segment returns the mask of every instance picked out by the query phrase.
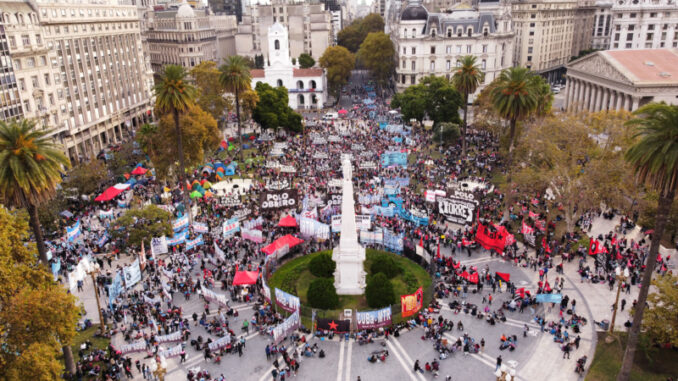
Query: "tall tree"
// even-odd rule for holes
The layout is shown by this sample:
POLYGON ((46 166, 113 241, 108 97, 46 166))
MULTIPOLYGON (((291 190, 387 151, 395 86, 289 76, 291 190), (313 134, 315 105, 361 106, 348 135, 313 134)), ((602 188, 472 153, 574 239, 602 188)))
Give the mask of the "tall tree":
POLYGON ((0 333, 0 380, 54 380, 61 377, 62 367, 59 363, 59 344, 63 347, 65 357, 70 356, 70 366, 67 360, 67 370, 75 371, 70 347, 80 312, 77 306, 75 297, 53 280, 52 274, 44 271, 44 265, 38 261, 35 245, 29 242, 30 234, 25 214, 11 212, 0 206, 0 287, 0 333))
POLYGON ((625 158, 633 165, 639 182, 646 183, 657 191, 659 195, 655 227, 644 273, 637 301, 637 307, 634 311, 633 322, 628 334, 627 346, 624 355, 621 369, 616 380, 623 381, 629 380, 638 342, 643 316, 661 239, 663 235, 668 214, 674 199, 676 190, 678 186, 678 106, 667 105, 662 103, 643 106, 634 113, 637 117, 627 123, 637 128, 636 136, 639 140, 627 151, 625 158))
POLYGON ((535 86, 537 82, 532 79, 534 75, 529 69, 521 67, 514 67, 503 70, 491 94, 492 102, 495 109, 500 116, 509 121, 509 158, 515 147, 516 126, 517 122, 525 119, 538 108, 538 101, 535 86))
POLYGON ((461 58, 461 64, 456 70, 451 81, 455 87, 463 96, 463 104, 464 114, 462 128, 462 157, 466 157, 466 143, 467 120, 469 95, 475 93, 479 85, 483 81, 484 74, 478 66, 476 62, 476 57, 468 55, 461 58))
POLYGON ((5 205, 11 207, 26 208, 29 214, 30 220, 37 246, 40 260, 45 267, 49 270, 49 263, 42 230, 38 216, 38 206, 52 198, 56 191, 56 187, 61 181, 62 170, 71 166, 69 160, 47 135, 52 131, 37 128, 35 122, 25 119, 15 121, 0 121, 0 195, 5 205))
POLYGON ((406 120, 413 119, 417 119, 420 123, 427 114, 435 124, 446 122, 458 124, 460 122, 458 110, 462 102, 461 96, 459 93, 445 77, 431 76, 422 78, 419 84, 410 86, 402 93, 395 94, 391 102, 391 108, 400 108, 402 113, 406 120))
POLYGON ((221 74, 214 61, 204 61, 191 69, 190 73, 194 80, 198 91, 196 102, 203 110, 209 112, 214 118, 218 120, 224 116, 224 112, 228 106, 228 102, 224 95, 225 91, 224 87, 219 80, 221 74))
POLYGON ((378 32, 383 32, 385 24, 383 19, 379 14, 371 13, 365 17, 356 20, 346 27, 341 30, 338 34, 338 45, 347 48, 351 53, 356 53, 369 33, 378 32))
POLYGON ((369 70, 379 86, 383 87, 392 76, 395 65, 394 57, 395 53, 394 45, 389 36, 383 32, 374 32, 369 33, 361 45, 357 55, 359 62, 369 70))
POLYGON ((298 58, 298 62, 301 68, 310 68, 314 66, 315 65, 315 61, 312 56, 306 53, 302 53, 298 58))
POLYGON ((288 106, 288 93, 286 88, 282 87, 278 87, 274 88, 265 83, 258 82, 255 88, 259 101, 252 114, 253 119, 261 125, 262 129, 276 129, 281 127, 294 132, 302 132, 302 127, 301 123, 302 117, 288 106))
POLYGON ((151 141, 146 147, 146 151, 154 165, 158 178, 166 178, 168 174, 176 172, 176 159, 179 155, 183 156, 185 165, 189 167, 193 167, 203 164, 207 153, 217 149, 221 136, 216 120, 209 114, 196 105, 192 105, 180 117, 180 130, 183 152, 179 153, 175 143, 177 139, 176 132, 171 127, 173 123, 172 117, 168 114, 164 115, 158 122, 158 128, 147 138, 151 141))
POLYGON ((127 247, 140 247, 142 242, 146 242, 146 247, 150 247, 150 241, 152 237, 166 236, 171 237, 173 234, 171 220, 170 222, 171 214, 155 205, 148 205, 147 207, 131 209, 127 211, 119 218, 113 222, 109 231, 113 239, 124 238, 127 247))
POLYGON ((64 180, 62 187, 65 188, 76 188, 79 195, 88 195, 97 191, 102 183, 109 178, 107 169, 104 163, 100 160, 94 159, 79 165, 72 169, 64 180))
POLYGON ((183 67, 175 65, 166 65, 154 89, 156 100, 156 108, 162 113, 169 113, 173 116, 175 135, 177 142, 177 148, 179 160, 179 176, 184 202, 184 207, 191 221, 192 219, 188 194, 187 184, 185 180, 186 172, 185 168, 183 143, 180 122, 180 115, 189 109, 194 103, 197 95, 197 89, 188 83, 186 70, 183 67))
POLYGON ((319 60, 319 64, 327 71, 327 80, 330 93, 335 99, 337 103, 339 101, 342 87, 348 82, 352 71, 355 65, 355 57, 349 50, 342 46, 332 46, 327 48, 319 60))
POLYGON ((237 128, 240 144, 240 159, 242 162, 243 148, 240 113, 240 95, 251 88, 251 77, 250 68, 244 58, 236 55, 237 56, 230 56, 225 64, 220 67, 221 74, 220 79, 221 84, 229 91, 235 94, 237 124, 237 128))

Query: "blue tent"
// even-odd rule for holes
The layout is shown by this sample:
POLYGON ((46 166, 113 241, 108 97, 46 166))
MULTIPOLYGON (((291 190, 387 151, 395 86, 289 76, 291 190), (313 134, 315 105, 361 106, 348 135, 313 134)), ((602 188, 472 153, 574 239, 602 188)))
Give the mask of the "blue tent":
POLYGON ((232 162, 227 166, 226 166, 224 174, 228 176, 232 176, 235 175, 235 171, 237 166, 237 162, 232 162))

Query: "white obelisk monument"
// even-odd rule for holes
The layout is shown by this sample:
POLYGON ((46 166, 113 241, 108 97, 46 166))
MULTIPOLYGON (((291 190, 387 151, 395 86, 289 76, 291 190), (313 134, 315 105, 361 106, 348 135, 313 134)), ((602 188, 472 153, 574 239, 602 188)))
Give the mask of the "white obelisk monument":
POLYGON ((357 230, 355 216, 352 176, 352 169, 350 160, 345 157, 342 160, 343 180, 342 184, 343 188, 342 195, 341 235, 338 247, 334 248, 332 258, 336 263, 335 278, 335 286, 337 294, 342 295, 360 295, 364 293, 366 272, 364 270, 363 263, 365 259, 365 248, 360 245, 358 241, 357 230))

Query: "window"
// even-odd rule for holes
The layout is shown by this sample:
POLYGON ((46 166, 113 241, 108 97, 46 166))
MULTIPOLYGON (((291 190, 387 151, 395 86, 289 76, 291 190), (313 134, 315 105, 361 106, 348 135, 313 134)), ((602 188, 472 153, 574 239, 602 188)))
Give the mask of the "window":
POLYGON ((627 33, 627 36, 626 41, 632 41, 633 39, 633 33, 627 33))
POLYGON ((615 39, 614 39, 615 41, 619 41, 620 37, 620 34, 618 33, 615 34, 615 39))
POLYGON ((528 47, 528 52, 526 53, 531 54, 533 53, 533 47, 528 47))
POLYGON ((452 61, 448 60, 446 62, 446 70, 450 70, 451 68, 451 62, 452 61))
POLYGON ((416 30, 414 27, 412 30, 412 38, 415 38, 416 36, 416 30))
POLYGON ((22 40, 22 45, 25 47, 30 47, 31 43, 30 42, 30 36, 25 34, 21 36, 22 40))
POLYGON ((446 45, 446 52, 447 54, 451 54, 452 50, 452 46, 448 45, 447 47, 446 45))
POLYGON ((24 102, 24 108, 25 112, 29 112, 31 111, 30 106, 30 104, 28 100, 27 100, 25 101, 24 102))
POLYGON ((17 60, 14 60, 14 66, 15 68, 20 70, 21 68, 21 61, 19 59, 15 59, 17 60))
POLYGON ((528 25, 532 28, 535 27, 535 23, 530 23, 530 25, 528 25))
POLYGON ((472 51, 472 45, 467 45, 466 53, 467 52, 469 55, 472 51))
MULTIPOLYGON (((628 27, 628 31, 634 31, 635 27, 635 25, 629 25, 628 27)), ((618 25, 617 25, 618 27, 620 26, 618 25)))
POLYGON ((527 56, 527 61, 530 62, 532 61, 532 56, 527 56))
POLYGON ((435 46, 431 46, 430 49, 430 54, 435 54, 436 52, 436 48, 435 46))
POLYGON ((482 51, 483 53, 487 53, 488 51, 488 45, 482 45, 482 51))
POLYGON ((473 30, 472 28, 468 28, 467 31, 467 36, 470 37, 472 36, 473 30))
POLYGON ((411 70, 414 71, 416 70, 416 61, 412 60, 411 63, 411 70))
POLYGON ((49 74, 44 74, 44 81, 47 86, 51 85, 50 84, 50 78, 49 74))
POLYGON ((20 78, 19 81, 19 86, 20 90, 24 91, 26 89, 25 84, 25 80, 22 78, 20 78))
POLYGON ((649 31, 653 31, 655 26, 653 25, 648 25, 648 29, 649 31))
POLYGON ((536 13, 535 15, 534 13, 530 15, 531 20, 532 19, 536 19, 536 13))
POLYGON ((39 81, 37 76, 32 76, 31 79, 32 87, 35 89, 40 87, 39 81))
POLYGON ((41 66, 45 66, 47 65, 47 61, 45 56, 41 56, 40 59, 41 66))
POLYGON ((406 69, 406 60, 402 60, 402 68, 405 69, 406 69))
POLYGON ((461 67, 461 62, 460 60, 456 60, 455 67, 461 67))
POLYGON ((276 50, 280 50, 280 44, 279 40, 275 40, 274 43, 274 49, 276 50))
POLYGON ((646 41, 650 41, 653 40, 653 33, 647 33, 646 37, 646 41))
POLYGON ((282 87, 283 85, 283 81, 280 79, 277 80, 277 85, 278 87, 282 87))
POLYGON ((457 45, 456 48, 456 52, 457 54, 461 54, 461 45, 457 45))
POLYGON ((412 75, 410 76, 411 82, 411 84, 415 84, 416 82, 416 75, 412 75))
POLYGON ((449 28, 447 30, 447 36, 449 39, 452 35, 452 30, 453 29, 449 28))
POLYGON ((657 13, 656 12, 652 12, 651 14, 650 12, 650 17, 653 18, 657 17, 657 13))
POLYGON ((632 18, 636 18, 636 13, 630 13, 629 17, 632 18))
POLYGON ((15 49, 16 47, 16 40, 14 36, 9 36, 9 42, 10 48, 15 49))
POLYGON ((431 71, 435 71, 435 61, 430 61, 430 69, 431 71))
POLYGON ((35 67, 35 59, 33 57, 29 57, 27 60, 27 67, 35 67))
POLYGON ((41 45, 42 43, 41 35, 40 34, 36 34, 35 36, 36 42, 36 44, 41 45))
POLYGON ((403 53, 405 56, 406 52, 406 47, 403 47, 403 53))
POLYGON ((486 70, 486 61, 484 58, 481 62, 481 68, 482 70, 486 70))
POLYGON ((402 84, 406 84, 406 77, 407 79, 406 75, 402 75, 401 80, 402 80, 402 84))
POLYGON ((534 36, 534 31, 529 31, 529 36, 534 36))
POLYGON ((414 55, 416 54, 416 47, 412 47, 411 50, 411 54, 414 55))

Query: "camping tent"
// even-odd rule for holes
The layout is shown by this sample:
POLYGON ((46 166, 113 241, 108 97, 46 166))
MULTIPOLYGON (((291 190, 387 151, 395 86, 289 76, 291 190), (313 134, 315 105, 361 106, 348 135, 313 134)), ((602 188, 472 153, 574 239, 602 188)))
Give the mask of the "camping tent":
POLYGON ((261 249, 268 255, 276 253, 281 249, 286 247, 289 249, 299 244, 304 242, 303 240, 288 234, 285 236, 278 239, 269 245, 261 249))
POLYGON ((138 166, 130 173, 133 175, 144 175, 148 170, 140 166, 138 166))
POLYGON ((278 226, 283 227, 297 227, 298 225, 295 218, 289 215, 284 217, 279 221, 279 222, 278 226))
POLYGON ((258 278, 259 272, 257 271, 237 271, 234 277, 233 282, 233 286, 242 285, 251 285, 255 284, 258 278))
POLYGON ((129 188, 130 188, 131 184, 120 184, 120 183, 106 189, 103 193, 95 198, 95 200, 100 202, 107 201, 111 200, 118 195, 129 188))
POLYGON ((235 175, 235 171, 237 166, 237 162, 231 162, 225 169, 225 175, 230 176, 231 176, 235 175))

